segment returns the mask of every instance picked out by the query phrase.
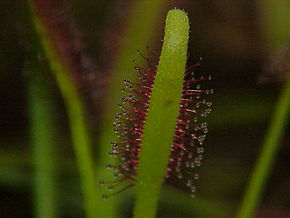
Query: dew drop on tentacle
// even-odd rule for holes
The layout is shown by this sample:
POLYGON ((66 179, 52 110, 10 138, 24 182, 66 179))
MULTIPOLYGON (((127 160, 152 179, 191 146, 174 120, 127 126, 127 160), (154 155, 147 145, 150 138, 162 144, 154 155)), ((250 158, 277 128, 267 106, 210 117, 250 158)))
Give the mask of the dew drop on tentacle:
POLYGON ((178 122, 179 125, 176 124, 175 139, 172 149, 169 167, 175 170, 169 171, 166 181, 176 180, 185 185, 192 194, 190 195, 195 195, 196 188, 193 181, 198 179, 199 177, 198 173, 196 173, 197 168, 201 166, 204 152, 205 152, 204 143, 208 129, 208 125, 204 121, 206 117, 211 111, 212 102, 206 99, 208 95, 213 93, 213 89, 205 89, 203 83, 212 79, 211 76, 197 76, 194 71, 200 63, 199 63, 187 68, 183 89, 182 102, 180 106, 180 112, 178 122), (181 152, 180 144, 182 144, 184 148, 181 152))
MULTIPOLYGON (((125 79, 123 81, 123 86, 121 89, 120 103, 118 104, 120 111, 115 116, 115 120, 113 123, 114 130, 118 140, 110 143, 112 149, 109 153, 110 156, 117 157, 121 160, 117 167, 107 163, 107 168, 116 170, 113 173, 113 178, 122 178, 117 180, 118 185, 108 185, 107 188, 112 191, 116 192, 115 194, 103 195, 102 198, 105 199, 133 186, 136 176, 136 171, 138 164, 138 160, 140 149, 141 139, 145 122, 145 118, 147 114, 149 102, 151 95, 152 88, 156 72, 157 64, 158 63, 157 54, 152 58, 147 58, 138 50, 138 54, 144 59, 147 64, 146 68, 138 65, 134 59, 134 61, 137 81, 125 79), (131 185, 126 185, 126 181, 133 181, 131 185)), ((110 182, 101 181, 100 184, 109 184, 110 182)), ((155 52, 150 50, 151 55, 155 52)), ((117 179, 112 179, 113 183, 117 179)))
MULTIPOLYGON (((115 120, 113 123, 115 133, 118 139, 110 144, 112 149, 108 154, 113 157, 117 157, 121 160, 117 165, 107 164, 106 167, 113 171, 112 178, 112 182, 99 181, 103 185, 107 185, 107 189, 116 193, 101 196, 105 199, 121 192, 133 186, 135 182, 139 159, 139 155, 144 125, 146 121, 150 99, 158 62, 158 55, 148 48, 148 50, 152 57, 146 57, 138 50, 138 54, 144 59, 147 64, 146 68, 139 66, 134 60, 137 81, 124 79, 121 91, 120 103, 118 105, 120 110, 115 116, 115 120), (127 184, 131 181, 130 185, 127 184)), ((168 182, 175 181, 188 189, 191 196, 195 196, 196 188, 193 182, 200 177, 196 171, 201 164, 205 150, 204 143, 208 130, 208 126, 204 119, 211 111, 212 102, 207 99, 209 95, 213 93, 213 89, 205 89, 204 82, 212 79, 211 76, 198 76, 195 72, 196 68, 200 65, 201 59, 198 63, 187 68, 185 74, 179 113, 174 136, 172 142, 170 158, 168 164, 165 179, 168 182)))

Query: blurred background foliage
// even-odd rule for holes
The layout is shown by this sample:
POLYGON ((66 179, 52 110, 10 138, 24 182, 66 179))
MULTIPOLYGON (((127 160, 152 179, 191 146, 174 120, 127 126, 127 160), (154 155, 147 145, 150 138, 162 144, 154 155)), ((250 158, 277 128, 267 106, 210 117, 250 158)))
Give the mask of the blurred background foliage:
MULTIPOLYGON (((206 152, 202 167, 199 170, 200 177, 197 183, 197 197, 192 202, 189 198, 189 194, 177 189, 165 188, 161 198, 159 217, 233 217, 244 192, 250 174, 262 145, 263 139, 281 87, 286 80, 286 75, 289 70, 290 53, 288 49, 290 44, 290 7, 286 0, 248 1, 236 0, 232 1, 224 0, 217 1, 203 0, 168 0, 160 11, 154 32, 154 40, 148 45, 152 48, 160 48, 164 18, 168 9, 174 7, 182 8, 188 12, 191 25, 189 52, 189 64, 194 64, 201 56, 205 59, 198 71, 210 73, 213 78, 211 85, 215 89, 213 112, 209 118, 210 133, 206 142, 206 152)), ((15 0, 1 0, 0 7, 1 16, 0 35, 0 134, 1 141, 0 152, 0 218, 33 217, 32 189, 33 167, 32 149, 30 144, 27 78, 27 55, 31 47, 26 35, 30 27, 27 17, 27 7, 25 1, 15 0)), ((133 6, 137 1, 127 0, 103 0, 99 1, 87 0, 64 1, 63 15, 74 23, 70 30, 78 42, 85 77, 97 77, 99 83, 83 90, 85 95, 89 96, 88 104, 92 139, 96 149, 100 131, 98 123, 106 102, 106 87, 110 85, 110 73, 113 69, 125 36, 126 29, 133 6)), ((65 108, 57 88, 52 77, 46 76, 50 84, 50 90, 56 105, 53 113, 58 130, 56 134, 59 140, 54 142, 58 161, 57 177, 58 207, 62 217, 83 217, 83 213, 78 176, 70 139, 65 108)), ((288 126, 270 176, 255 217, 267 218, 278 217, 290 217, 290 135, 288 126)), ((126 195, 120 194, 122 202, 122 214, 126 217, 130 217, 133 199, 130 193, 126 195)), ((132 62, 134 54, 127 60, 132 62)), ((145 13, 140 9, 138 13, 145 13)))

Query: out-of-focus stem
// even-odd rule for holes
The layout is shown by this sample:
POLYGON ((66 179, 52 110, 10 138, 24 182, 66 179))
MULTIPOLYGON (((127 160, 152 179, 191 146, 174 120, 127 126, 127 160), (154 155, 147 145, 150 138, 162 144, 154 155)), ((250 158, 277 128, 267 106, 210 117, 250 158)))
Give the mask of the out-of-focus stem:
POLYGON ((57 218, 57 216, 56 187, 56 161, 57 157, 56 144, 57 143, 55 131, 54 115, 55 115, 53 106, 54 104, 50 90, 46 80, 37 71, 35 74, 33 71, 28 82, 30 121, 30 136, 33 153, 34 179, 33 185, 34 191, 34 199, 35 217, 57 218))
POLYGON ((274 161, 278 150, 289 119, 290 107, 290 73, 288 73, 288 79, 283 89, 276 105, 275 109, 265 140, 263 144, 262 150, 259 156, 254 169, 251 176, 244 196, 241 205, 237 214, 237 218, 248 218, 253 217, 254 211, 258 204, 262 193, 263 193, 266 183, 266 182, 269 177, 272 167, 274 161))
MULTIPOLYGON (((289 118, 290 106, 290 72, 287 72, 287 78, 280 96, 275 106, 273 116, 264 140, 263 146, 249 181, 247 187, 237 214, 237 218, 249 218, 254 216, 254 212, 258 205, 262 194, 264 190, 277 154, 289 118)), ((276 50, 284 46, 289 46, 290 34, 289 23, 290 25, 290 2, 283 0, 267 0, 262 2, 260 1, 257 2, 260 10, 261 31, 263 35, 265 48, 271 55, 276 52, 276 50)))
POLYGON ((61 93, 64 99, 68 114, 68 118, 71 132, 72 142, 74 147, 75 153, 80 175, 81 183, 84 199, 84 205, 86 214, 88 218, 100 217, 98 215, 103 208, 98 208, 99 204, 99 195, 97 194, 94 167, 94 162, 92 158, 91 146, 89 136, 86 120, 86 116, 84 106, 73 79, 72 71, 69 64, 59 52, 51 37, 53 33, 52 33, 47 24, 47 20, 43 19, 38 13, 37 2, 36 0, 30 0, 29 2, 33 16, 33 20, 35 28, 39 36, 45 55, 48 60, 50 68, 54 74, 61 93))

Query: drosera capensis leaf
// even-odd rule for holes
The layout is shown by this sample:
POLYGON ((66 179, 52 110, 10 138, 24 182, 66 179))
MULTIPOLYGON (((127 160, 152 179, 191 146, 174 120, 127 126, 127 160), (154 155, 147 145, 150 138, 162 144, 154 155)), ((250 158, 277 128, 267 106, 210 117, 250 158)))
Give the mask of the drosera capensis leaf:
POLYGON ((186 66, 187 52, 187 48, 189 33, 189 23, 187 15, 183 10, 173 9, 168 12, 166 20, 164 40, 160 58, 150 100, 149 107, 143 134, 138 168, 136 182, 136 198, 134 212, 134 217, 139 218, 144 217, 148 218, 155 217, 158 198, 162 184, 166 175, 170 152, 179 110, 183 85, 184 74, 186 66))
POLYGON ((142 189, 141 196, 146 198, 146 203, 140 203, 142 208, 150 201, 145 215, 154 216, 161 185, 164 179, 169 182, 175 180, 190 190, 192 196, 195 192, 194 180, 198 178, 198 174, 191 171, 201 165, 204 150, 203 142, 208 131, 206 123, 202 121, 210 112, 211 102, 206 101, 205 96, 213 92, 208 89, 201 89, 199 82, 211 79, 200 76, 196 76, 194 71, 200 62, 185 69, 188 34, 188 20, 185 13, 176 9, 170 12, 166 21, 164 45, 160 57, 152 49, 147 48, 151 56, 147 57, 139 51, 140 56, 144 58, 147 63, 147 67, 139 66, 135 61, 138 81, 132 81, 128 79, 123 80, 124 86, 121 90, 122 94, 119 105, 120 111, 115 115, 114 130, 118 140, 111 142, 112 148, 110 155, 119 157, 120 163, 107 164, 107 168, 114 169, 113 177, 118 177, 112 181, 101 180, 100 184, 107 185, 108 190, 114 190, 114 192, 103 194, 103 198, 107 199, 133 186, 137 186, 137 192, 142 189), (151 194, 147 195, 146 184, 151 194), (143 160, 143 166, 138 166, 143 160))
MULTIPOLYGON (((168 0, 156 0, 152 1, 144 0, 137 0, 132 2, 132 6, 126 15, 128 17, 126 26, 122 35, 122 39, 116 56, 115 63, 113 63, 108 91, 104 107, 104 111, 102 120, 100 124, 100 134, 98 139, 97 170, 97 180, 110 180, 112 177, 111 172, 104 168, 104 165, 110 163, 114 163, 114 159, 107 155, 110 150, 109 142, 116 139, 114 129, 111 124, 114 122, 114 117, 111 115, 117 113, 116 106, 118 103, 120 95, 120 90, 122 86, 122 79, 136 79, 136 76, 132 70, 132 60, 135 60, 142 65, 143 59, 135 53, 137 49, 141 49, 148 45, 151 45, 154 40, 154 36, 156 35, 156 29, 158 29, 161 23, 159 18, 168 4, 168 0)), ((121 209, 121 199, 115 198, 110 198, 103 201, 101 206, 106 213, 106 217, 111 218, 115 217, 119 218, 123 216, 119 212, 121 209)), ((108 188, 100 186, 102 192, 106 192, 108 188)))

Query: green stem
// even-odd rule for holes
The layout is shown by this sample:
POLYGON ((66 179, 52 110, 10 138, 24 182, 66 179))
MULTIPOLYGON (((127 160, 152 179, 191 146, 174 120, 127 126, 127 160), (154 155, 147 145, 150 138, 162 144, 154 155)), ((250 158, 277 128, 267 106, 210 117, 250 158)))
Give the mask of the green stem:
POLYGON ((29 86, 29 99, 31 128, 30 131, 31 143, 33 151, 34 179, 34 186, 33 184, 34 192, 35 217, 57 218, 56 188, 56 163, 55 165, 56 157, 56 141, 55 126, 53 121, 54 115, 52 95, 46 80, 40 75, 34 75, 30 77, 29 86))
POLYGON ((165 175, 168 162, 176 124, 180 104, 187 53, 187 48, 189 27, 188 20, 186 13, 180 10, 175 9, 168 12, 166 21, 164 41, 161 54, 156 76, 149 105, 148 114, 146 120, 141 146, 140 158, 138 168, 136 186, 136 199, 134 213, 134 218, 151 218, 155 217, 158 198, 165 175))
MULTIPOLYGON (((29 117, 30 125, 29 132, 32 154, 31 162, 33 169, 33 192, 34 216, 39 217, 54 218, 59 217, 58 204, 60 195, 57 186, 57 174, 60 166, 58 160, 58 152, 57 147, 58 138, 56 133, 55 112, 55 102, 51 84, 48 76, 49 71, 46 62, 39 59, 38 57, 42 50, 31 22, 31 15, 28 9, 26 16, 29 30, 25 36, 30 45, 26 52, 26 66, 28 75, 27 78, 29 117)), ((21 182, 28 181, 22 178, 21 182)), ((14 182, 10 180, 10 185, 14 182)), ((13 173, 9 178, 13 177, 13 173)), ((23 159, 23 152, 21 155, 23 159)), ((14 160, 15 156, 11 158, 14 160)), ((23 162, 22 165, 27 163, 23 162)))
POLYGON ((288 79, 283 89, 280 97, 278 101, 265 139, 262 150, 258 159, 255 167, 250 178, 247 189, 238 212, 237 214, 237 218, 248 218, 253 217, 253 213, 259 202, 261 196, 264 189, 272 167, 284 133, 285 132, 285 128, 289 118, 290 104, 290 73, 288 73, 288 79))
POLYGON ((98 217, 98 212, 102 209, 97 208, 99 195, 97 194, 96 187, 96 182, 94 168, 94 163, 92 158, 91 145, 89 139, 87 124, 85 118, 85 109, 71 75, 69 68, 62 59, 62 56, 57 51, 53 42, 49 37, 50 33, 45 23, 35 12, 33 1, 30 0, 30 5, 32 10, 34 23, 36 31, 37 31, 46 56, 49 62, 50 67, 55 77, 61 93, 64 99, 68 113, 68 117, 73 145, 74 147, 76 158, 81 180, 81 184, 84 197, 84 204, 87 217, 92 218, 98 217))
MULTIPOLYGON (((260 198, 263 192, 277 153, 284 133, 286 124, 289 116, 290 100, 290 74, 288 71, 288 78, 276 105, 272 119, 264 141, 263 146, 251 176, 244 196, 237 214, 237 218, 244 218, 253 217, 254 212, 259 203, 260 198)), ((264 47, 271 52, 275 51, 286 45, 289 41, 289 28, 284 28, 289 25, 289 13, 290 5, 288 1, 281 0, 267 0, 260 4, 261 20, 261 25, 264 38, 264 47)))

